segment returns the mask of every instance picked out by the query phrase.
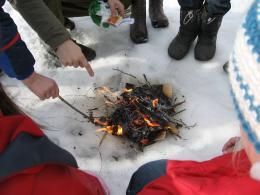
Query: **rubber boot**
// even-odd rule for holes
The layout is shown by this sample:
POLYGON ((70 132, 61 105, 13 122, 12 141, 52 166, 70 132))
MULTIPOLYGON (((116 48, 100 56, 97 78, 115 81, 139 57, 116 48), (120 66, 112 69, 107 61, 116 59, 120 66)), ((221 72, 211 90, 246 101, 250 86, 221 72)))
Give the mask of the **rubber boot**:
POLYGON ((136 19, 135 20, 135 23, 130 25, 130 37, 133 42, 138 44, 147 42, 148 40, 148 35, 146 23, 146 0, 133 0, 132 3, 132 18, 136 19))
POLYGON ((82 52, 88 61, 89 61, 93 60, 96 56, 96 54, 95 50, 92 49, 86 46, 76 42, 75 40, 72 41, 76 43, 74 44, 76 44, 80 47, 82 52))
POLYGON ((163 8, 163 0, 149 0, 149 14, 152 26, 155 28, 163 28, 168 27, 169 23, 168 19, 165 14, 163 8))
POLYGON ((212 16, 214 17, 209 16, 208 12, 204 8, 202 15, 202 22, 200 32, 198 36, 198 41, 195 48, 195 59, 202 61, 207 61, 213 58, 215 54, 216 50, 216 44, 218 31, 221 25, 222 20, 223 16, 212 16))
POLYGON ((181 8, 180 17, 180 24, 179 31, 177 35, 172 41, 169 46, 168 51, 169 56, 177 60, 179 60, 183 58, 188 52, 194 40, 195 40, 199 33, 201 22, 201 9, 195 10, 182 10, 181 8))

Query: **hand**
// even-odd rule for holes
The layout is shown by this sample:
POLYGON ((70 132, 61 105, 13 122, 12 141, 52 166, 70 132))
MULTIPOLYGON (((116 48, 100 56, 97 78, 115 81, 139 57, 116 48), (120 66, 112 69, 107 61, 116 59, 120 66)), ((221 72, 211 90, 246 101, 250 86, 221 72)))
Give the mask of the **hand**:
POLYGON ((82 52, 79 46, 75 44, 72 40, 67 40, 58 47, 56 53, 60 61, 60 63, 66 66, 71 66, 76 67, 74 68, 81 67, 86 68, 90 76, 94 76, 94 73, 91 67, 86 58, 82 52))
POLYGON ((108 3, 110 7, 111 13, 112 16, 116 16, 116 10, 119 12, 120 16, 124 17, 125 16, 125 12, 124 5, 119 1, 121 0, 108 0, 108 3))
POLYGON ((42 100, 49 99, 50 97, 55 98, 59 96, 59 89, 55 81, 49 78, 39 74, 35 72, 33 72, 29 77, 22 81, 32 92, 42 100))
POLYGON ((230 153, 234 151, 234 146, 235 148, 236 143, 240 141, 241 137, 233 137, 230 139, 229 140, 223 147, 222 150, 223 154, 225 154, 230 153))

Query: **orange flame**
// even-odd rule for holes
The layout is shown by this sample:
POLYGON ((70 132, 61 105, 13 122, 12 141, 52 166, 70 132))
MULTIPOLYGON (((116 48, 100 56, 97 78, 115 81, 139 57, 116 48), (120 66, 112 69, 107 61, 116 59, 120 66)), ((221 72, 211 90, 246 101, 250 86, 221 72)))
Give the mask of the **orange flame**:
POLYGON ((152 104, 155 109, 156 107, 157 109, 158 105, 159 100, 158 99, 154 99, 153 101, 152 99, 152 104))
POLYGON ((139 141, 141 142, 140 143, 144 145, 146 145, 150 142, 149 141, 148 139, 143 139, 139 141))
POLYGON ((104 122, 99 119, 94 119, 94 123, 102 126, 107 126, 107 122, 104 122))
POLYGON ((161 125, 157 123, 150 121, 145 115, 144 120, 147 124, 148 126, 153 127, 157 127, 161 125))
MULTIPOLYGON (((110 134, 114 134, 114 129, 116 126, 116 125, 111 125, 113 126, 107 126, 103 128, 98 129, 97 131, 99 132, 104 131, 110 134)), ((118 136, 122 136, 123 134, 123 128, 119 125, 118 124, 117 126, 117 130, 115 134, 118 136)))
POLYGON ((133 91, 133 89, 129 89, 125 88, 124 87, 123 92, 128 93, 129 93, 133 91))

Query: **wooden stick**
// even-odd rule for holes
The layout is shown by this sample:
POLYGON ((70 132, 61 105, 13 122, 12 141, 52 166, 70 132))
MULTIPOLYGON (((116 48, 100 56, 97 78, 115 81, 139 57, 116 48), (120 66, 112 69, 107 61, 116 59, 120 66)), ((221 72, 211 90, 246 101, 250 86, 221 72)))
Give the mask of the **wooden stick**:
POLYGON ((62 97, 60 96, 59 95, 59 99, 64 103, 75 111, 82 115, 83 117, 89 119, 90 122, 94 123, 93 119, 92 118, 81 111, 77 109, 77 108, 72 105, 62 97))

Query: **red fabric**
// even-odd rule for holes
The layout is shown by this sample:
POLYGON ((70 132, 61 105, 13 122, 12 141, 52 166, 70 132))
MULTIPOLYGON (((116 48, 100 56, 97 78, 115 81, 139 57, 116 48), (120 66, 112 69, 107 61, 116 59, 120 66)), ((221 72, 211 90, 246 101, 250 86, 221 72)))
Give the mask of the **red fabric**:
POLYGON ((59 195, 104 195, 105 193, 98 179, 93 176, 71 167, 58 165, 42 165, 24 171, 13 176, 1 182, 0 183, 0 194, 3 195, 59 195))
POLYGON ((18 32, 15 37, 6 45, 4 47, 0 48, 0 52, 4 52, 3 51, 8 49, 14 45, 19 39, 21 39, 20 35, 18 32))
POLYGON ((177 195, 260 195, 260 182, 250 178, 249 173, 251 165, 244 151, 240 151, 236 157, 232 154, 223 155, 208 161, 203 162, 185 161, 168 161, 167 166, 167 174, 148 184, 144 188, 138 195, 170 195, 168 194, 177 195))
MULTIPOLYGON (((0 181, 0 195, 70 195, 104 195, 105 193, 100 183, 97 178, 84 172, 72 167, 63 165, 48 164, 46 165, 41 165, 24 170, 0 181)), ((37 136, 43 136, 43 133, 38 127, 30 118, 23 116, 16 116, 6 117, 2 116, 4 117, 0 117, 0 155, 9 143, 16 138, 17 135, 22 132, 26 132, 32 135, 37 136)))
POLYGON ((25 116, 17 115, 18 116, 14 116, 0 117, 0 153, 4 150, 7 145, 17 137, 17 135, 18 135, 23 132, 26 132, 34 136, 38 136, 40 137, 44 135, 43 133, 35 123, 29 118, 25 116))

